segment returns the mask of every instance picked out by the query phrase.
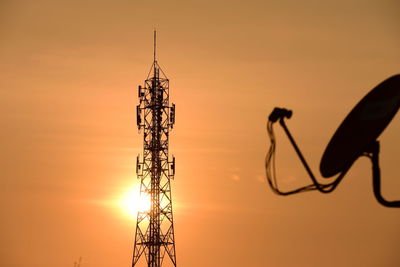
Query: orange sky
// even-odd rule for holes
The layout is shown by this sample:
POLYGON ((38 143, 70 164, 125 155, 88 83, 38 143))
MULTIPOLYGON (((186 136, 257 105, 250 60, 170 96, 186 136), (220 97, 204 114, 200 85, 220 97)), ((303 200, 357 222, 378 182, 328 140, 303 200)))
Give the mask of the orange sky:
MULTIPOLYGON (((135 107, 138 103, 136 87, 145 79, 152 62, 152 36, 154 27, 158 30, 158 60, 170 80, 171 101, 177 105, 176 126, 172 132, 170 151, 177 159, 177 175, 172 184, 173 190, 177 261, 180 267, 247 267, 399 266, 400 210, 381 207, 372 195, 370 165, 366 159, 358 160, 337 190, 328 196, 312 193, 283 197, 274 195, 265 184, 263 163, 268 147, 266 117, 275 105, 295 110, 288 124, 315 173, 325 146, 340 122, 357 101, 382 80, 400 71, 400 5, 398 0, 346 1, 263 1, 259 0, 241 1, 52 1, 48 0, 28 1, 0 1, 0 145, 0 265, 6 267, 70 267, 82 255, 82 267, 131 266, 135 221, 124 214, 112 203, 138 182, 135 176, 136 155, 142 152, 142 137, 136 130, 135 107)), ((391 199, 399 199, 398 161, 400 121, 398 115, 381 137, 381 163, 384 195, 391 199)), ((307 181, 304 170, 278 128, 278 173, 283 186, 289 187, 307 181)))

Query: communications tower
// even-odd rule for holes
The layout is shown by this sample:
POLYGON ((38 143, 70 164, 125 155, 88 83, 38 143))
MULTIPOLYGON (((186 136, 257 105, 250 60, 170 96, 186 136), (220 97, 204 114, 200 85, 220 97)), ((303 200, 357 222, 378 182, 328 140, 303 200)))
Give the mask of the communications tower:
POLYGON ((158 64, 156 57, 156 33, 154 30, 154 58, 152 66, 143 86, 138 86, 139 105, 137 107, 137 124, 139 131, 143 129, 143 157, 137 157, 136 171, 138 179, 140 179, 140 194, 148 196, 151 201, 150 210, 146 211, 139 211, 137 215, 137 219, 132 267, 136 266, 141 257, 145 257, 148 267, 172 266, 176 266, 176 259, 171 187, 170 181, 174 178, 175 170, 175 158, 169 156, 169 134, 172 129, 175 122, 175 104, 169 105, 169 81, 164 73, 158 64))

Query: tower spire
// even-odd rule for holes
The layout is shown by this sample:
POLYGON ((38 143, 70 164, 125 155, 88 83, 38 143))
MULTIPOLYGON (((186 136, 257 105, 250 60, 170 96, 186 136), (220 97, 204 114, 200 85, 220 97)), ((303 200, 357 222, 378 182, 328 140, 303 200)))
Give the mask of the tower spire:
POLYGON ((153 52, 154 56, 154 60, 152 61, 156 62, 156 30, 154 30, 154 51, 153 52))

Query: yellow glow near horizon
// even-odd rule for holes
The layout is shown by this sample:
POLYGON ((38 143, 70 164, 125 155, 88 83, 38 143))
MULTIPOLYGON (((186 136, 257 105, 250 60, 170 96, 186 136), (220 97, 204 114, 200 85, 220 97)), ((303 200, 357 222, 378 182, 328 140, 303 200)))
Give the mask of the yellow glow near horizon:
POLYGON ((151 206, 151 203, 150 196, 146 194, 140 194, 140 190, 133 187, 124 194, 122 196, 119 202, 119 205, 122 211, 130 217, 132 218, 136 218, 138 212, 142 212, 149 211, 151 206))

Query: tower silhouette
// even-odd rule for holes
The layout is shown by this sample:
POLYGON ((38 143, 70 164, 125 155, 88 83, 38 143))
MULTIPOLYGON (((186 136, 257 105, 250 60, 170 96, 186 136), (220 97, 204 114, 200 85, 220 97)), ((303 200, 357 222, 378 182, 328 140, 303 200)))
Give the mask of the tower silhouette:
POLYGON ((172 129, 175 122, 175 105, 169 106, 169 81, 164 73, 158 64, 156 57, 156 33, 154 30, 154 58, 152 66, 143 86, 138 86, 138 95, 140 103, 137 107, 137 124, 139 131, 143 129, 143 157, 137 157, 136 171, 138 179, 140 179, 140 194, 149 196, 151 201, 150 210, 146 211, 139 211, 137 217, 135 238, 132 267, 136 265, 141 257, 144 256, 148 267, 157 267, 161 266, 165 263, 164 258, 169 258, 170 264, 176 267, 176 259, 172 202, 171 185, 170 181, 174 178, 175 170, 175 157, 169 158, 169 134, 172 129))

